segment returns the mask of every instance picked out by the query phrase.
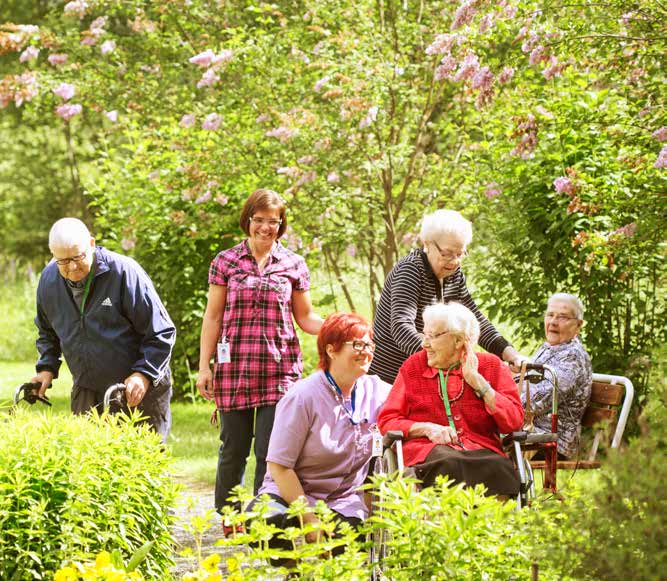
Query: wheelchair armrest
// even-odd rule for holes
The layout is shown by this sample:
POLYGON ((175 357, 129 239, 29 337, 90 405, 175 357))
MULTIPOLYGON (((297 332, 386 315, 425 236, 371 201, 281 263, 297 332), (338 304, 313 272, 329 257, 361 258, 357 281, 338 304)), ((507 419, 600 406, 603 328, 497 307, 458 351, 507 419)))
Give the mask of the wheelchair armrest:
POLYGON ((382 441, 384 449, 391 448, 394 442, 403 440, 403 432, 399 430, 391 430, 386 433, 383 437, 382 441))
POLYGON ((525 431, 516 431, 505 435, 502 441, 502 445, 505 447, 512 445, 514 441, 521 442, 519 443, 525 442, 527 437, 529 433, 525 431))
POLYGON ((532 444, 556 442, 558 438, 558 435, 554 433, 543 433, 537 434, 524 431, 516 431, 518 432, 513 432, 505 436, 502 441, 502 445, 505 447, 512 445, 514 441, 524 444, 532 444))

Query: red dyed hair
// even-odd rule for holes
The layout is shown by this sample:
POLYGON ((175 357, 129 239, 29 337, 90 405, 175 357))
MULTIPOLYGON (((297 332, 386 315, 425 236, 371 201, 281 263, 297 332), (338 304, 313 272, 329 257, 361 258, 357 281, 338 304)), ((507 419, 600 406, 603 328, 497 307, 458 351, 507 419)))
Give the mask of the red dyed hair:
POLYGON ((318 367, 323 370, 328 371, 330 364, 330 359, 326 351, 327 345, 332 345, 336 352, 340 350, 345 342, 356 339, 360 339, 367 334, 373 339, 373 330, 371 324, 363 317, 355 313, 338 312, 328 316, 324 322, 317 339, 317 345, 319 357, 318 367))

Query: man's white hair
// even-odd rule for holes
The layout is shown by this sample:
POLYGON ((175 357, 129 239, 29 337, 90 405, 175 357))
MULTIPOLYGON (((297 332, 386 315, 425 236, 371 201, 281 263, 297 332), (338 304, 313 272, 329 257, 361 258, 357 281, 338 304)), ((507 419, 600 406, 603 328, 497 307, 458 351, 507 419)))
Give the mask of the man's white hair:
POLYGON ((443 236, 450 235, 459 239, 467 246, 472 240, 473 235, 472 228, 472 224, 457 211, 440 209, 430 214, 425 214, 422 221, 420 236, 422 242, 434 241, 443 236))
POLYGON ((88 245, 91 238, 90 232, 85 224, 80 220, 76 218, 67 217, 59 220, 54 223, 50 230, 49 237, 49 249, 60 248, 67 248, 82 245, 88 245))
POLYGON ((568 293, 555 293, 549 297, 547 305, 553 301, 561 301, 567 303, 573 314, 578 320, 583 321, 584 319, 584 314, 585 310, 582 301, 575 295, 568 293))
POLYGON ((468 308, 461 304, 456 302, 445 303, 437 303, 426 307, 423 312, 423 319, 425 324, 433 325, 437 323, 443 324, 447 331, 462 334, 472 345, 476 344, 479 338, 480 330, 479 324, 475 316, 468 308))

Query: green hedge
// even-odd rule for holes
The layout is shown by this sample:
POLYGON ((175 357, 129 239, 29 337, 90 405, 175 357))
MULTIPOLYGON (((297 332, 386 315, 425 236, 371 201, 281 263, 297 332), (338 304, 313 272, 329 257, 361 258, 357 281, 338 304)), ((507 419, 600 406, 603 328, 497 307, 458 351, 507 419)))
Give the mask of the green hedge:
POLYGON ((86 559, 109 547, 118 548, 126 560, 147 541, 154 541, 151 551, 140 570, 149 578, 167 578, 172 559, 171 517, 168 512, 175 500, 176 488, 167 471, 171 462, 158 437, 145 426, 135 426, 133 421, 115 417, 106 419, 54 415, 33 410, 19 410, 16 415, 0 414, 0 569, 3 579, 49 579, 61 565, 73 559, 86 559))

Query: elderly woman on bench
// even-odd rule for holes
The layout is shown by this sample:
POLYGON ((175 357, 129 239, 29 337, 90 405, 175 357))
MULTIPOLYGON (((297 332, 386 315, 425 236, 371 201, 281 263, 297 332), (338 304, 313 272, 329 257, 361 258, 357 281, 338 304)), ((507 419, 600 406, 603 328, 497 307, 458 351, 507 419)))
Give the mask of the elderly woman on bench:
POLYGON ((503 454, 500 434, 520 429, 524 415, 516 385, 508 368, 495 354, 473 352, 479 333, 479 323, 471 311, 459 303, 439 304, 427 307, 423 312, 424 328, 423 349, 406 360, 400 369, 394 385, 377 421, 382 434, 392 430, 401 430, 405 439, 403 446, 405 465, 414 467, 424 486, 431 486, 438 475, 445 475, 456 482, 462 482, 470 486, 484 483, 489 494, 513 496, 519 492, 519 479, 510 459, 503 454))
MULTIPOLYGON (((575 295, 564 293, 556 293, 549 298, 544 318, 544 325, 546 340, 533 357, 534 362, 551 366, 556 372, 558 379, 558 459, 568 459, 576 456, 579 448, 582 417, 591 397, 592 369, 589 355, 579 339, 578 334, 582 327, 584 310, 581 301, 575 295)), ((551 415, 553 399, 552 386, 548 381, 543 381, 530 387, 531 410, 534 417, 535 433, 551 433, 551 415)), ((524 407, 526 404, 526 395, 525 390, 521 396, 524 407)), ((541 451, 532 459, 538 459, 543 456, 541 451)))

